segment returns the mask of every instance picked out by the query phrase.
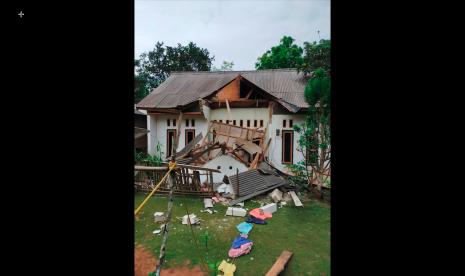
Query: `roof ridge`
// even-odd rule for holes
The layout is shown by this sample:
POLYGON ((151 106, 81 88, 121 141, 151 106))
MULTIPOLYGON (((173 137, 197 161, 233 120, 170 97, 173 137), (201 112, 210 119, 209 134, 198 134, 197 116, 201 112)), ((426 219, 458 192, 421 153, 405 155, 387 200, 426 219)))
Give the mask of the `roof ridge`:
POLYGON ((297 69, 295 68, 279 68, 277 69, 273 69, 253 70, 248 70, 220 71, 173 71, 169 74, 227 74, 238 73, 257 72, 255 73, 274 71, 297 71, 297 69))

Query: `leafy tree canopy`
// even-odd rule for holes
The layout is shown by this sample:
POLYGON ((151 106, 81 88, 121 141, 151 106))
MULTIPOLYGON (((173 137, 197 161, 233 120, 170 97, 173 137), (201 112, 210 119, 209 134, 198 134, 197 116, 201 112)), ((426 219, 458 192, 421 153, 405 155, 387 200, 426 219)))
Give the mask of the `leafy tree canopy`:
POLYGON ((191 42, 188 45, 184 46, 178 43, 176 47, 164 46, 164 42, 157 42, 153 50, 140 55, 139 59, 135 60, 135 66, 136 80, 140 85, 138 90, 136 87, 135 96, 136 101, 141 95, 142 98, 159 85, 168 77, 172 71, 210 71, 214 56, 210 56, 208 49, 198 47, 195 43, 191 42))
POLYGON ((260 57, 254 67, 258 70, 267 69, 290 68, 300 68, 303 61, 302 55, 304 53, 302 48, 292 43, 295 41, 292 37, 288 36, 284 36, 281 40, 279 45, 273 47, 260 57))
POLYGON ((331 85, 330 76, 321 68, 317 68, 313 73, 313 77, 309 80, 304 92, 305 99, 310 106, 314 106, 317 104, 323 107, 329 107, 330 103, 330 89, 331 91, 330 83, 331 85))
POLYGON ((304 48, 303 61, 301 65, 298 69, 303 72, 308 73, 312 72, 317 69, 320 68, 324 69, 325 71, 329 71, 331 66, 330 59, 331 41, 322 39, 318 43, 316 42, 308 43, 310 42, 304 42, 304 48))

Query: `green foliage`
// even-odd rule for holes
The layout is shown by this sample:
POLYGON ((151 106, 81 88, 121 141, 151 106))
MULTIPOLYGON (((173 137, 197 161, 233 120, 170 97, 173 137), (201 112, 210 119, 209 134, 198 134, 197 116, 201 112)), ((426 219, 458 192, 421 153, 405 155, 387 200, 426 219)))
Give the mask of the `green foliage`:
POLYGON ((308 43, 310 42, 304 42, 304 50, 303 61, 301 65, 298 69, 306 73, 310 73, 319 68, 321 68, 326 71, 330 71, 331 41, 329 40, 324 40, 324 39, 317 42, 308 43))
POLYGON ((220 68, 218 68, 214 66, 212 67, 211 71, 232 71, 233 69, 234 63, 233 61, 229 62, 227 61, 223 61, 223 62, 220 68))
POLYGON ((134 103, 138 103, 140 101, 146 96, 150 93, 149 92, 150 87, 149 87, 147 82, 142 76, 138 75, 136 75, 134 81, 135 81, 134 86, 134 103))
POLYGON ((143 160, 144 163, 148 166, 158 166, 162 165, 163 160, 158 156, 156 155, 150 156, 152 155, 148 154, 147 155, 143 160))
POLYGON ((325 116, 329 115, 330 109, 330 101, 331 83, 330 76, 323 69, 319 68, 314 71, 313 76, 308 82, 304 92, 305 99, 310 106, 309 110, 313 114, 319 107, 325 116))
POLYGON ((163 161, 162 155, 163 157, 163 153, 161 150, 161 144, 158 142, 156 146, 156 150, 154 155, 152 156, 148 154, 147 155, 143 161, 148 166, 161 166, 163 161))
POLYGON ((293 128, 299 135, 297 150, 302 153, 304 160, 296 164, 288 165, 288 167, 295 175, 294 183, 310 183, 314 177, 314 172, 318 172, 318 177, 321 177, 321 173, 325 170, 325 163, 329 160, 330 140, 330 75, 320 68, 315 70, 305 89, 305 98, 309 105, 308 114, 305 122, 301 125, 295 124, 293 128))
POLYGON ((135 160, 136 164, 139 164, 143 162, 144 158, 144 155, 146 155, 142 152, 135 150, 135 160))
POLYGON ((277 46, 273 47, 260 57, 254 67, 258 70, 267 69, 290 68, 297 68, 301 67, 303 60, 302 56, 303 50, 302 48, 294 44, 293 45, 294 39, 289 36, 285 36, 281 39, 281 43, 277 46))
POLYGON ((136 98, 138 98, 145 93, 146 94, 153 89, 160 85, 169 76, 172 71, 209 71, 214 60, 214 56, 210 56, 208 49, 198 47, 195 43, 191 42, 188 45, 184 46, 178 43, 177 47, 164 46, 164 42, 156 42, 154 50, 141 54, 139 59, 134 61, 136 76, 144 89, 136 90, 136 98))

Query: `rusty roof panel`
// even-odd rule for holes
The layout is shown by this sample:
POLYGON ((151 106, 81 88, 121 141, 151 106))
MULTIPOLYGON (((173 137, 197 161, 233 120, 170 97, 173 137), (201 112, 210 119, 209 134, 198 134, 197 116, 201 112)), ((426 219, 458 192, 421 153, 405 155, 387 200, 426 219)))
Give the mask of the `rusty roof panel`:
POLYGON ((192 72, 186 72, 184 73, 172 73, 169 78, 164 81, 161 85, 153 90, 151 94, 150 94, 137 104, 137 108, 172 108, 188 104, 198 99, 208 96, 234 79, 238 75, 230 74, 223 74, 192 72))

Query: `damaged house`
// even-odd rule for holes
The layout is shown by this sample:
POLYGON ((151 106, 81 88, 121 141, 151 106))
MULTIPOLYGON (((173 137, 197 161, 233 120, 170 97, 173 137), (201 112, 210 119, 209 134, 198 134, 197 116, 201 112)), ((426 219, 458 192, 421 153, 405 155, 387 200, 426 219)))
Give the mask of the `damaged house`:
MULTIPOLYGON (((260 163, 264 161, 278 170, 287 173, 286 164, 295 164, 303 159, 302 154, 297 151, 298 135, 293 129, 293 124, 301 124, 305 119, 308 106, 304 98, 304 91, 307 81, 303 74, 293 69, 275 69, 271 70, 211 72, 174 72, 159 86, 135 106, 147 113, 147 149, 150 154, 155 154, 157 144, 161 145, 163 157, 168 158, 173 151, 177 152, 176 159, 179 163, 200 166, 221 171, 213 176, 216 183, 240 173, 259 168, 260 163), (173 150, 174 138, 179 135, 178 148, 173 150)), ((274 182, 268 186, 275 186, 274 182)))

